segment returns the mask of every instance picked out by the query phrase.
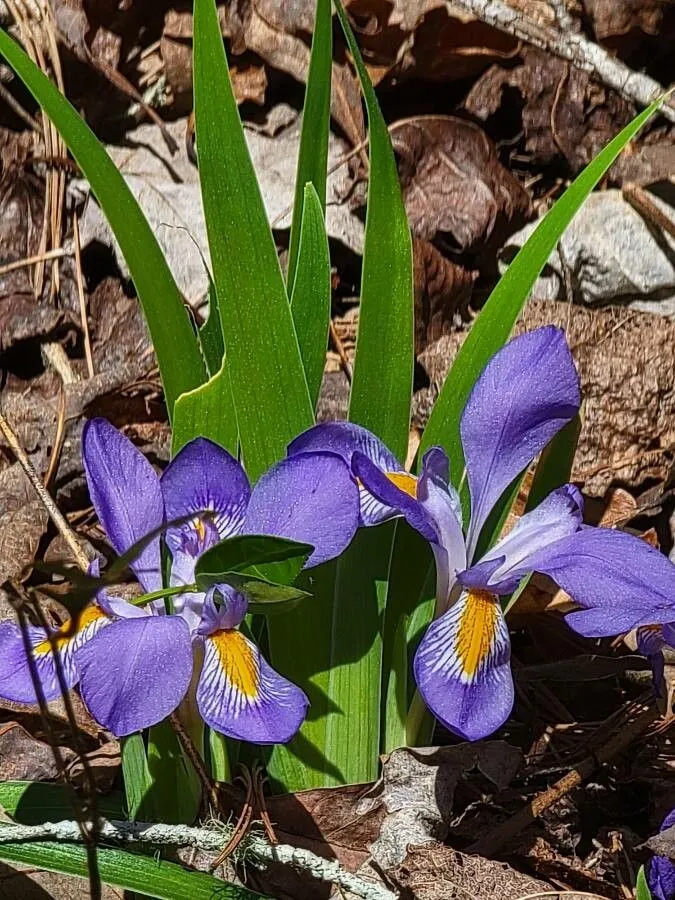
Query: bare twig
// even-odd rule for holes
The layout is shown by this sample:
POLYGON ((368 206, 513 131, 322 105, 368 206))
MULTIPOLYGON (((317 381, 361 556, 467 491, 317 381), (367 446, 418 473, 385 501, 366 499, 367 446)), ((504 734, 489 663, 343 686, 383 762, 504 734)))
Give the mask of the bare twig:
POLYGON ((671 237, 675 239, 675 223, 663 213, 650 196, 648 192, 638 185, 633 183, 628 183, 622 186, 622 196, 647 222, 658 227, 671 237))
POLYGON ((93 361, 90 335, 88 323, 87 310, 84 289, 81 259, 81 248, 79 226, 79 222, 76 213, 73 217, 73 238, 75 253, 76 275, 81 321, 85 346, 85 353, 89 378, 93 377, 95 373, 93 361))
POLYGON ((170 725, 177 737, 185 754, 192 764, 203 788, 204 793, 216 813, 219 809, 219 798, 216 786, 210 776, 198 750, 181 721, 177 711, 168 716, 170 725))
POLYGON ((20 444, 13 430, 1 412, 0 415, 0 431, 32 485, 49 514, 57 529, 68 545, 78 565, 85 571, 88 567, 89 561, 64 517, 49 494, 20 444))
POLYGON ((631 743, 646 731, 660 717, 658 711, 652 706, 643 709, 628 723, 594 753, 588 756, 573 769, 545 791, 537 795, 524 807, 515 814, 472 845, 466 852, 483 856, 492 856, 507 842, 528 827, 554 803, 579 785, 599 767, 629 747, 631 743))
POLYGON ((62 258, 71 254, 62 248, 56 248, 36 255, 13 261, 0 267, 0 277, 12 271, 31 266, 37 263, 62 258))
POLYGON ((349 384, 351 384, 353 375, 352 366, 350 362, 345 348, 332 319, 329 324, 330 337, 339 357, 341 366, 349 384))
MULTIPOLYGON (((339 886, 362 900, 397 900, 397 894, 380 884, 350 873, 337 862, 320 857, 307 850, 282 844, 272 846, 260 837, 251 834, 241 852, 242 860, 251 861, 262 868, 271 863, 282 863, 309 874, 321 881, 339 886)), ((100 819, 99 824, 100 836, 106 841, 122 844, 140 843, 160 846, 195 847, 204 851, 218 853, 230 836, 233 827, 222 825, 207 828, 124 821, 111 821, 100 819)), ((82 838, 77 822, 63 821, 32 826, 0 825, 0 844, 51 840, 67 842, 80 842, 82 838)))
MULTIPOLYGON (((614 56, 582 34, 544 26, 532 20, 502 0, 453 0, 453 5, 475 16, 490 25, 544 50, 569 61, 577 68, 590 73, 625 98, 642 106, 648 106, 665 93, 664 87, 644 73, 635 72, 614 56)), ((669 121, 675 121, 675 108, 665 103, 660 110, 669 121)))

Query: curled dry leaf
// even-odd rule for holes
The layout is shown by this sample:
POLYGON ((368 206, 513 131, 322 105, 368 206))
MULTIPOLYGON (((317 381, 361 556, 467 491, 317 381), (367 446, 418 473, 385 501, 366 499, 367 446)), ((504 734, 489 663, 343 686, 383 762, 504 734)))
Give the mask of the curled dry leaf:
POLYGON ((436 81, 453 81, 478 75, 496 60, 510 58, 518 52, 518 41, 512 36, 491 27, 469 13, 441 0, 352 0, 347 5, 353 23, 359 34, 359 42, 363 49, 371 78, 377 83, 385 78, 399 82, 411 78, 436 81))
POLYGON ((497 242, 507 228, 527 214, 530 208, 528 192, 499 161, 494 145, 481 129, 472 123, 451 116, 423 116, 397 122, 391 129, 392 142, 398 158, 401 182, 411 228, 415 236, 429 240, 440 232, 450 235, 456 245, 463 250, 471 249, 493 237, 497 242))
POLYGON ((662 0, 584 0, 584 10, 590 21, 596 38, 604 42, 610 39, 625 35, 632 31, 638 31, 648 35, 658 35, 664 17, 665 5, 662 0))
POLYGON ((415 354, 419 354, 432 342, 451 330, 453 323, 466 317, 474 283, 478 273, 467 270, 443 256, 430 242, 414 238, 413 244, 415 306, 415 354))
POLYGON ((634 108, 615 92, 593 80, 589 74, 573 67, 564 60, 534 48, 525 48, 522 52, 522 64, 508 69, 498 65, 493 66, 478 79, 467 96, 464 105, 468 113, 484 121, 499 111, 511 116, 512 102, 508 98, 508 89, 516 89, 523 98, 522 121, 526 150, 536 165, 547 165, 563 156, 573 172, 581 170, 634 115, 634 108))

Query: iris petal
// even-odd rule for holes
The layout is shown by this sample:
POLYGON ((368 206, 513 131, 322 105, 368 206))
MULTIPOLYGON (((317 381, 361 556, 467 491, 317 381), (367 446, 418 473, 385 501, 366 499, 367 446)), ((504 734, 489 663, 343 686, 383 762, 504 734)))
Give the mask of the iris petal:
POLYGON ((510 665, 510 644, 508 631, 500 606, 494 596, 480 591, 464 592, 450 609, 430 625, 421 642, 415 657, 414 668, 417 685, 426 704, 432 712, 448 729, 466 740, 477 740, 485 737, 501 726, 508 717, 513 705, 514 691, 510 665))
MULTIPOLYGON (((22 633, 19 626, 11 622, 3 622, 0 626, 0 697, 17 703, 38 704, 34 687, 22 633)), ((110 621, 98 606, 91 604, 82 611, 75 631, 70 620, 53 635, 66 684, 70 688, 77 684, 78 675, 74 660, 74 651, 92 638, 98 630, 110 621)), ((61 695, 53 647, 44 629, 29 626, 27 630, 37 672, 39 676, 45 700, 49 701, 61 695)))
POLYGON ((244 533, 273 535, 313 545, 314 550, 307 562, 307 566, 313 566, 339 555, 350 543, 358 527, 359 513, 359 498, 358 489, 345 462, 333 453, 308 453, 286 458, 274 466, 258 480, 253 490, 244 523, 244 533))
MULTIPOLYGON (((361 426, 345 422, 331 422, 319 424, 309 429, 295 439, 288 447, 289 456, 310 452, 323 451, 338 454, 350 468, 354 452, 362 453, 383 472, 392 473, 404 473, 404 468, 394 455, 379 438, 361 426)), ((360 490, 360 506, 361 524, 368 526, 376 525, 392 517, 395 513, 392 509, 373 496, 362 484, 360 490)))
POLYGON ((192 674, 193 656, 189 630, 184 620, 177 616, 149 616, 123 619, 111 624, 75 652, 75 661, 79 672, 82 697, 88 709, 97 721, 117 736, 124 736, 155 724, 174 711, 186 694, 192 674))
POLYGON ((577 414, 580 403, 579 379, 563 332, 556 327, 548 326, 517 337, 502 348, 489 362, 473 388, 462 415, 460 428, 471 498, 471 520, 468 537, 470 562, 481 530, 495 503, 515 477, 522 472, 558 431, 577 414))
MULTIPOLYGON (((135 543, 160 527, 164 520, 164 505, 158 477, 149 461, 121 432, 104 419, 96 418, 86 423, 83 430, 82 451, 85 473, 91 499, 99 519, 115 551, 121 555, 135 543)), ((161 589, 160 540, 158 535, 143 549, 130 566, 147 592, 161 589)))
POLYGON ((262 656, 258 648, 237 630, 220 630, 205 639, 204 663, 197 689, 197 702, 202 717, 210 727, 232 738, 258 744, 284 743, 290 740, 304 721, 309 701, 302 690, 273 670, 262 656))

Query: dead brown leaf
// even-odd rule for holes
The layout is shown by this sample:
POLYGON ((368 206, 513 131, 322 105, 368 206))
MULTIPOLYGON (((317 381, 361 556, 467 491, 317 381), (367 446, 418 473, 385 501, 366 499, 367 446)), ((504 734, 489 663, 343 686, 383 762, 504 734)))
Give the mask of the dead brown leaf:
POLYGON ((506 228, 525 216, 530 208, 529 196, 520 183, 499 162, 494 145, 479 127, 469 122, 451 116, 422 116, 396 123, 391 129, 392 141, 398 159, 401 182, 411 228, 415 236, 429 240, 440 232, 450 235, 457 247, 465 251, 492 238, 498 241, 506 228))
POLYGON ((518 42, 514 37, 491 27, 470 14, 440 0, 351 0, 347 6, 363 50, 371 77, 376 84, 385 78, 398 83, 410 78, 438 81, 452 81, 478 75, 496 60, 510 58, 518 52, 518 42))
MULTIPOLYGON (((3 781, 22 780, 41 781, 54 779, 59 775, 52 750, 46 743, 36 739, 17 723, 9 723, 0 727, 0 776, 3 781)), ((61 752, 66 762, 70 761, 76 755, 69 748, 61 747, 61 752)))
POLYGON ((472 293, 473 285, 478 273, 469 271, 445 257, 428 241, 413 238, 415 308, 415 354, 419 354, 429 344, 451 330, 453 323, 466 317, 472 293))
POLYGON ((583 0, 585 11, 591 22, 595 36, 599 41, 603 41, 625 35, 629 32, 635 30, 650 35, 657 35, 663 20, 665 5, 661 0, 583 0))
POLYGON ((464 103, 466 111, 484 121, 508 104, 507 89, 516 89, 523 97, 522 126, 525 137, 525 147, 535 165, 547 165, 563 156, 574 173, 583 168, 634 115, 634 108, 616 93, 596 82, 586 73, 573 67, 565 61, 535 48, 527 47, 522 52, 522 65, 507 69, 495 64, 474 84, 464 103))

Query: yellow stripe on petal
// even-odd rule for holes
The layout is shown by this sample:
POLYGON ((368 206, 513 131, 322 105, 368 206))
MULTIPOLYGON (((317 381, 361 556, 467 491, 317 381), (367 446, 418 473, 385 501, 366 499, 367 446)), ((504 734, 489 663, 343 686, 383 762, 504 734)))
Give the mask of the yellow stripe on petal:
POLYGON ((497 598, 487 591, 473 590, 468 593, 457 631, 456 650, 462 673, 466 679, 472 680, 488 657, 494 645, 499 619, 499 608, 497 598))
POLYGON ((417 479, 413 476, 405 472, 386 472, 386 476, 391 483, 400 490, 407 494, 414 499, 416 499, 417 479))
MULTIPOLYGON (((108 617, 97 604, 92 603, 86 606, 79 614, 75 627, 72 620, 65 622, 54 635, 56 647, 62 650, 71 642, 75 640, 92 624, 108 617)), ((34 654, 39 655, 45 655, 52 652, 52 643, 47 639, 34 646, 34 654)))
POLYGON ((222 671, 232 686, 248 699, 257 699, 259 692, 259 670, 253 648, 240 632, 233 630, 218 631, 210 637, 215 648, 222 671))

